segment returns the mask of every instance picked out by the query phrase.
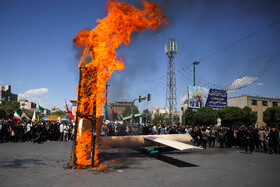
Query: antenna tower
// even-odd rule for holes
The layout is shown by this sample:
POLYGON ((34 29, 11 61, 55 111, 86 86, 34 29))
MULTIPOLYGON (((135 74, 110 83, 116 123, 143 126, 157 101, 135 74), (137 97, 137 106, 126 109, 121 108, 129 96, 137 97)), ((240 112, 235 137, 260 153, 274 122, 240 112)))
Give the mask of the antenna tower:
POLYGON ((167 45, 165 45, 165 53, 168 57, 167 69, 167 73, 166 92, 166 108, 170 109, 169 110, 169 122, 173 125, 174 118, 177 106, 176 87, 175 65, 175 60, 174 62, 175 56, 175 55, 177 52, 177 43, 175 43, 175 39, 172 37, 170 37, 167 45))

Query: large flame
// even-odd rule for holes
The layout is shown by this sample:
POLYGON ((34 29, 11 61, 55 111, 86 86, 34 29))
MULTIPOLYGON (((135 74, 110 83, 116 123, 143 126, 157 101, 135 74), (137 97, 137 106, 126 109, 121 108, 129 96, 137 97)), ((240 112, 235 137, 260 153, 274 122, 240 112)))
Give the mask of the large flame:
MULTIPOLYGON (((97 19, 98 25, 92 30, 85 29, 80 31, 76 36, 73 41, 75 45, 83 48, 83 57, 87 51, 92 51, 93 59, 90 63, 84 64, 80 63, 81 73, 81 85, 79 90, 80 98, 78 105, 78 111, 83 114, 88 115, 92 115, 96 112, 96 117, 100 117, 102 106, 106 100, 104 93, 106 92, 104 84, 105 84, 115 70, 120 70, 124 69, 124 62, 121 58, 117 58, 115 49, 119 47, 122 44, 129 45, 131 33, 135 31, 142 31, 146 29, 155 29, 163 23, 167 25, 167 22, 163 13, 155 3, 146 1, 142 1, 143 8, 141 10, 134 7, 123 2, 118 2, 115 0, 109 0, 106 4, 106 10, 108 14, 103 20, 97 19), (96 106, 96 111, 93 110, 96 106)), ((77 164, 83 166, 90 165, 90 151, 82 151, 91 147, 86 144, 91 142, 91 138, 90 133, 84 133, 77 137, 78 144, 76 148, 77 164)), ((97 150, 95 155, 96 163, 99 163, 98 158, 98 153, 99 153, 97 145, 96 146, 97 150)), ((100 127, 97 127, 97 134, 100 134, 100 127)))

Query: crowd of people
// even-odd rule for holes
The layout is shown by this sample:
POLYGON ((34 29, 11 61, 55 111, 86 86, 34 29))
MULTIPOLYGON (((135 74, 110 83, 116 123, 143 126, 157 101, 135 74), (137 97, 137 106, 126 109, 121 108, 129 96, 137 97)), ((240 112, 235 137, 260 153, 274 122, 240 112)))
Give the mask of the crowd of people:
MULTIPOLYGON (((152 125, 148 124, 133 124, 133 125, 122 123, 112 123, 106 124, 104 123, 101 128, 101 136, 128 136, 132 135, 179 134, 190 134, 192 137, 194 146, 199 146, 205 149, 208 147, 213 147, 217 146, 222 148, 235 146, 240 149, 244 149, 245 153, 251 153, 255 151, 270 153, 280 154, 280 131, 279 126, 265 127, 257 128, 253 126, 249 127, 242 126, 234 128, 226 127, 221 127, 211 126, 213 127, 197 126, 192 127, 186 126, 176 126, 156 124, 152 125)), ((0 143, 11 142, 26 142, 30 141, 36 143, 41 143, 47 141, 72 141, 74 133, 74 125, 69 122, 55 122, 43 121, 32 123, 34 122, 26 121, 20 122, 13 119, 7 119, 9 120, 2 119, 0 122, 0 143)))
POLYGON ((247 127, 243 126, 234 128, 228 127, 221 127, 211 126, 213 127, 197 126, 192 127, 184 126, 174 126, 168 125, 168 126, 157 124, 153 125, 149 125, 143 124, 144 125, 136 124, 132 125, 128 124, 103 124, 101 131, 101 135, 106 136, 115 136, 138 135, 163 134, 190 134, 193 139, 193 143, 195 146, 199 146, 205 149, 208 147, 213 147, 217 146, 221 148, 230 148, 234 146, 245 151, 245 153, 251 153, 254 151, 258 151, 260 152, 280 154, 280 130, 277 125, 277 127, 264 127, 258 128, 253 126, 247 127))
POLYGON ((216 142, 220 148, 236 146, 237 148, 245 150, 245 153, 251 153, 255 150, 260 152, 280 154, 280 129, 273 126, 271 127, 266 127, 256 128, 252 126, 248 127, 243 126, 238 128, 239 127, 233 128, 235 129, 224 127, 219 128, 215 127, 197 127, 197 126, 190 130, 190 134, 191 134, 194 140, 194 145, 198 146, 202 146, 203 148, 207 148, 207 144, 210 147, 214 147, 216 142))
POLYGON ((21 122, 14 119, 9 119, 7 120, 4 119, 0 120, 0 141, 1 143, 10 142, 26 142, 30 141, 36 143, 41 143, 47 141, 71 141, 73 137, 73 125, 69 122, 61 122, 63 123, 55 122, 42 121, 38 122, 24 121, 21 122))

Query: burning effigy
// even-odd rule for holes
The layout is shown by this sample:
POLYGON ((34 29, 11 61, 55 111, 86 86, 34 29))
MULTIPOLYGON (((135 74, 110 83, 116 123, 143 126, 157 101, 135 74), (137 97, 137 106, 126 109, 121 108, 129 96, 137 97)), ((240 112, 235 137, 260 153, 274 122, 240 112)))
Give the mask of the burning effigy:
POLYGON ((122 45, 128 45, 130 42, 130 37, 133 31, 143 31, 146 29, 151 29, 156 30, 161 25, 167 25, 166 18, 162 11, 157 4, 147 1, 142 1, 143 9, 138 9, 133 6, 123 2, 118 2, 115 0, 109 0, 106 4, 106 10, 108 14, 105 18, 96 20, 98 24, 93 30, 85 29, 80 31, 73 40, 74 44, 82 49, 82 57, 79 65, 80 75, 79 86, 77 90, 78 94, 77 101, 77 106, 75 131, 75 135, 72 150, 70 165, 74 167, 83 168, 90 166, 94 168, 98 166, 100 160, 98 156, 100 152, 99 147, 99 141, 101 126, 100 120, 102 122, 101 111, 102 105, 107 101, 104 95, 106 91, 105 84, 115 70, 122 71, 125 67, 123 58, 117 56, 116 49, 122 45), (90 123, 91 127, 78 131, 78 124, 82 119, 90 123))

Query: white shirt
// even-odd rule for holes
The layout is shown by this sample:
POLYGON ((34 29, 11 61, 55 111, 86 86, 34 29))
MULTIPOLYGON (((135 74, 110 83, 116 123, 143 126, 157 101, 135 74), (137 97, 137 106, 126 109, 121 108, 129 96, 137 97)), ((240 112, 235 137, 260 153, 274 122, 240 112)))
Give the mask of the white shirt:
POLYGON ((60 132, 62 133, 64 129, 64 128, 63 124, 60 124, 60 132))
POLYGON ((31 129, 32 126, 29 122, 27 125, 27 131, 28 133, 31 129))

